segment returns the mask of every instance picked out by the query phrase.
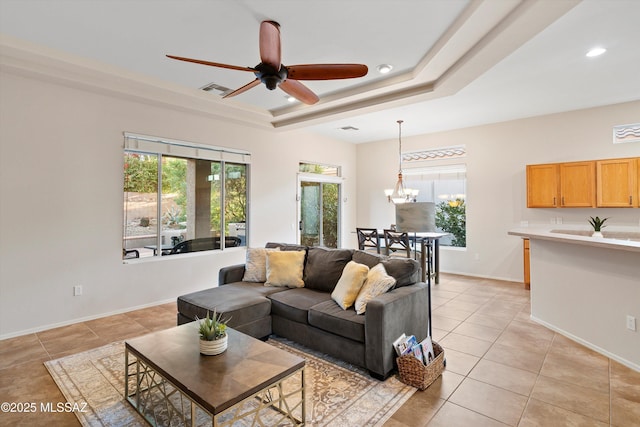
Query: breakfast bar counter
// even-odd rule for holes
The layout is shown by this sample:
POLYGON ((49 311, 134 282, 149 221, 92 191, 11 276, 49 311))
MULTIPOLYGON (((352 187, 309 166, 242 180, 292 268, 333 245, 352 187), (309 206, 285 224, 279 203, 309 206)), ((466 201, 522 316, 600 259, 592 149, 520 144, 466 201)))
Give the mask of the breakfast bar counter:
POLYGON ((637 322, 640 318, 640 232, 633 230, 622 230, 603 232, 604 238, 591 237, 589 230, 557 225, 552 228, 521 227, 511 230, 507 234, 529 239, 531 290, 531 319, 635 370, 640 371, 640 334, 637 322))
POLYGON ((603 248, 640 252, 640 231, 629 231, 625 230, 611 231, 603 231, 603 238, 591 237, 592 231, 582 228, 573 228, 558 226, 552 228, 546 227, 523 227, 510 230, 507 234, 532 239, 537 239, 603 248))

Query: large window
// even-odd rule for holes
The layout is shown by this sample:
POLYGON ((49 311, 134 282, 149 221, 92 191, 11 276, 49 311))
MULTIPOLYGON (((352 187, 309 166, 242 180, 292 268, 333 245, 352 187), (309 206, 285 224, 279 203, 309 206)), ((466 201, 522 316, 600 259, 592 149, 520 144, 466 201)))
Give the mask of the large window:
POLYGON ((417 201, 422 202, 436 202, 436 226, 439 231, 451 233, 451 237, 441 239, 440 244, 444 246, 466 247, 466 164, 448 164, 450 165, 404 168, 405 183, 406 187, 419 190, 417 201))
POLYGON ((230 247, 245 246, 247 237, 249 154, 220 148, 127 134, 125 138, 124 163, 124 204, 123 255, 125 259, 143 257, 171 255, 208 250, 223 250, 230 247))

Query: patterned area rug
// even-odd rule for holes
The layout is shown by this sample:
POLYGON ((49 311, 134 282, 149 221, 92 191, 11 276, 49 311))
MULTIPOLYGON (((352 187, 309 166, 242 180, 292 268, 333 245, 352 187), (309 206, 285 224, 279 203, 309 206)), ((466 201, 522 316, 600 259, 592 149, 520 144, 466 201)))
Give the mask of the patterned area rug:
MULTIPOLYGON (((271 338, 268 343, 306 359, 305 379, 306 397, 306 426, 381 426, 417 390, 402 383, 394 376, 383 382, 373 379, 363 370, 328 356, 302 347, 292 342, 271 338)), ((80 409, 76 414, 83 426, 148 426, 145 421, 124 398, 124 342, 118 342, 89 351, 47 362, 45 366, 69 403, 76 404, 80 409)), ((211 425, 210 418, 201 422, 211 425)))

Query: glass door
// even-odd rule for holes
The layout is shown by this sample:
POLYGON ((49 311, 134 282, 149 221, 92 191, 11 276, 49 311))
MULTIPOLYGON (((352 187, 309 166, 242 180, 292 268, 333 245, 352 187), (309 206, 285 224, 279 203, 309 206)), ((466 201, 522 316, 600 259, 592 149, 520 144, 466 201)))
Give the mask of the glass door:
POLYGON ((308 246, 321 246, 333 248, 337 248, 339 243, 340 215, 339 205, 341 185, 340 183, 309 179, 305 178, 299 180, 300 193, 299 210, 299 243, 308 246))

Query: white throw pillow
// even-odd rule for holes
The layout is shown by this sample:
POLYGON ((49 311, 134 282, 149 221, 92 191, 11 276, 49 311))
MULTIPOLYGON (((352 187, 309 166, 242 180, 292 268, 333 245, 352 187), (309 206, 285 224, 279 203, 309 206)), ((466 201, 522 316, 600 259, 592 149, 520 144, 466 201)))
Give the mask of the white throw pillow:
POLYGON ((295 288, 304 287, 303 272, 305 255, 305 251, 267 251, 266 274, 266 279, 265 286, 277 286, 295 288))
POLYGON ((271 251, 280 250, 277 248, 248 248, 246 254, 245 273, 244 271, 243 281, 250 282, 266 282, 266 274, 267 252, 271 251))
POLYGON ((353 305, 359 292, 367 277, 369 270, 368 266, 351 261, 349 261, 344 268, 342 274, 335 287, 331 295, 332 299, 344 310, 346 310, 353 305))
POLYGON ((366 310, 366 306, 369 301, 377 296, 386 292, 394 286, 397 280, 388 275, 382 263, 379 263, 370 269, 368 273, 367 278, 358 295, 355 302, 355 309, 357 314, 364 314, 366 310))

